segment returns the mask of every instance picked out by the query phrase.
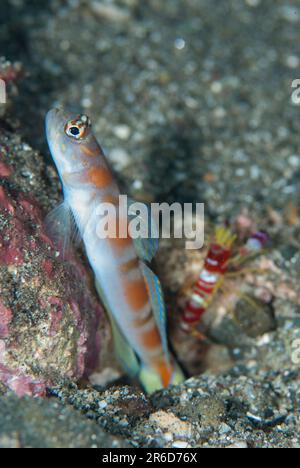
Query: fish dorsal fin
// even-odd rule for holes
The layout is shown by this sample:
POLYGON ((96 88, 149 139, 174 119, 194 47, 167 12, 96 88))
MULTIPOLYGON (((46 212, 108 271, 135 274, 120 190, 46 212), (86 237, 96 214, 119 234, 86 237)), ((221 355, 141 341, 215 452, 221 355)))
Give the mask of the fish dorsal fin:
POLYGON ((80 235, 78 230, 77 225, 70 207, 67 202, 64 202, 51 211, 47 216, 44 222, 44 227, 46 232, 57 247, 60 251, 63 258, 67 258, 70 253, 70 249, 72 244, 77 245, 80 243, 80 235))
POLYGON ((135 248, 137 254, 140 259, 147 262, 151 262, 158 250, 159 246, 159 234, 156 222, 152 217, 150 207, 144 204, 139 203, 132 199, 128 199, 129 222, 133 222, 134 219, 137 225, 139 223, 146 228, 141 232, 141 236, 133 240, 135 248), (143 205, 144 209, 139 210, 139 206, 143 205))
POLYGON ((109 318, 111 325, 113 336, 115 352, 117 358, 124 369, 131 377, 137 377, 139 373, 140 369, 140 363, 136 354, 121 331, 108 306, 105 296, 99 283, 96 280, 96 289, 102 301, 109 318))
POLYGON ((147 239, 139 238, 133 240, 135 249, 138 256, 141 260, 145 261, 150 263, 154 257, 158 249, 157 243, 156 240, 151 239, 147 239))
POLYGON ((164 299, 163 292, 160 281, 156 275, 152 271, 148 266, 141 262, 141 268, 146 282, 148 287, 150 300, 155 319, 159 330, 162 342, 163 350, 168 360, 169 358, 169 353, 167 335, 167 330, 166 309, 164 299))

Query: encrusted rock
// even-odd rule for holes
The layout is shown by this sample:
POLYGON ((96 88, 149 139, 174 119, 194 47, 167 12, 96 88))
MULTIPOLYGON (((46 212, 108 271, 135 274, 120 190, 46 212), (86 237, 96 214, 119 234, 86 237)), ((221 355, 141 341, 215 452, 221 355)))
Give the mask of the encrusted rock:
POLYGON ((44 215, 41 205, 49 209, 47 205, 45 183, 47 168, 38 155, 16 137, 1 130, 0 143, 0 380, 3 385, 20 396, 25 394, 43 396, 46 392, 46 388, 64 377, 76 380, 88 375, 97 366, 101 344, 100 324, 102 317, 102 309, 94 293, 92 279, 82 261, 73 253, 68 261, 63 261, 52 242, 42 228, 44 215))

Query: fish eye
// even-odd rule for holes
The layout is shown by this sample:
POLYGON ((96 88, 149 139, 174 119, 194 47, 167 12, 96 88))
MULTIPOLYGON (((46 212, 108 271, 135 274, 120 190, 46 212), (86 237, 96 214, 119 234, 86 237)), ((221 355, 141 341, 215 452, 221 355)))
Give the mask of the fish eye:
POLYGON ((89 127, 91 126, 89 118, 87 116, 83 115, 74 120, 68 122, 65 127, 65 133, 70 137, 77 140, 81 140, 85 138, 87 135, 89 127))
POLYGON ((70 134, 73 136, 78 136, 80 134, 80 130, 79 128, 74 126, 73 128, 72 126, 69 130, 70 134))

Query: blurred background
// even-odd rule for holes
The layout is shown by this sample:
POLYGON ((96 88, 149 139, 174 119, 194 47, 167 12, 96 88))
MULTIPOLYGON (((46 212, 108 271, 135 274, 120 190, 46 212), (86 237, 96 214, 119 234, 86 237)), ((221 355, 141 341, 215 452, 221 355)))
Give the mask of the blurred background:
POLYGON ((43 125, 45 113, 52 105, 63 105, 75 110, 82 110, 91 115, 96 133, 132 195, 157 200, 199 201, 207 203, 207 212, 212 218, 227 217, 246 206, 261 214, 269 207, 283 211, 288 203, 296 203, 299 197, 300 153, 299 148, 299 108, 291 103, 292 81, 300 76, 299 42, 300 2, 279 0, 230 0, 223 2, 216 0, 152 0, 55 0, 44 2, 37 0, 1 0, 0 55, 22 63, 26 77, 18 86, 20 95, 14 100, 15 116, 21 121, 21 131, 30 143, 47 154, 43 125))

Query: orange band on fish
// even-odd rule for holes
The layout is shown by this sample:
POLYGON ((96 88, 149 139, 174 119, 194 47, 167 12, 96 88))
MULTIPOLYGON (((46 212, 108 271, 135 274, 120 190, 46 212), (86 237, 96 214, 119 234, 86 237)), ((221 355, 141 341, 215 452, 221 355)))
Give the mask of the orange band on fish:
POLYGON ((153 327, 150 331, 144 332, 142 335, 142 342, 145 347, 149 349, 152 349, 160 346, 161 342, 160 336, 158 331, 156 327, 153 327))
POLYGON ((104 167, 95 167, 90 169, 88 173, 89 181, 99 189, 103 189, 110 185, 113 181, 111 172, 106 168, 104 167))
POLYGON ((110 194, 104 194, 103 199, 103 203, 107 203, 111 204, 115 206, 117 206, 119 205, 119 201, 118 197, 115 196, 110 194))
POLYGON ((135 281, 126 283, 125 288, 126 286, 126 295, 129 306, 135 311, 139 311, 145 307, 149 300, 148 293, 143 279, 135 281))
POLYGON ((172 373, 169 367, 167 367, 163 362, 162 364, 158 366, 158 371, 159 373, 164 387, 166 387, 170 384, 172 377, 172 373))

